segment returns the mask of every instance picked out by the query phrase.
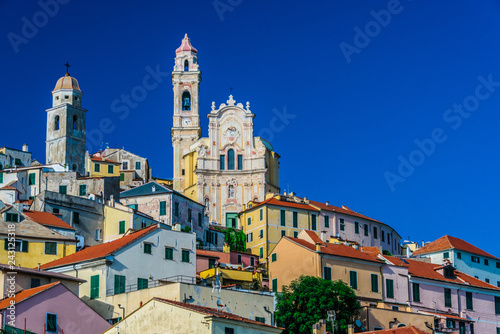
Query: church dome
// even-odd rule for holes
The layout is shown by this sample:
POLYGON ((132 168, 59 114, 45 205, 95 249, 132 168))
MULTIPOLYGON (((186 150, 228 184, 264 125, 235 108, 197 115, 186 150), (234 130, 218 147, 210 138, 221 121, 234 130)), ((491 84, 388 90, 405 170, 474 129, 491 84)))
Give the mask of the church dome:
POLYGON ((183 37, 182 43, 180 47, 176 49, 176 53, 183 52, 181 51, 186 51, 190 52, 197 53, 197 51, 191 44, 190 40, 187 35, 186 33, 184 39, 183 37))
POLYGON ((53 91, 56 91, 62 89, 69 89, 79 91, 81 92, 79 85, 77 80, 69 75, 69 73, 66 73, 65 75, 58 80, 53 91))

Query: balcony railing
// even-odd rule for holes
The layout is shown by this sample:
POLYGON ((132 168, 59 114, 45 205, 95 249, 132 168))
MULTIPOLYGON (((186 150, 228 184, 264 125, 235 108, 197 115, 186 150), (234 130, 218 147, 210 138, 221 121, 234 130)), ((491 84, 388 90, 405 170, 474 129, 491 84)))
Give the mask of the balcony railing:
POLYGON ((124 288, 117 292, 115 289, 106 289, 106 296, 111 296, 124 293, 127 293, 139 290, 147 289, 164 285, 171 283, 179 283, 196 284, 196 277, 187 276, 181 275, 173 276, 156 280, 148 280, 147 287, 143 284, 140 286, 137 284, 126 285, 124 288))

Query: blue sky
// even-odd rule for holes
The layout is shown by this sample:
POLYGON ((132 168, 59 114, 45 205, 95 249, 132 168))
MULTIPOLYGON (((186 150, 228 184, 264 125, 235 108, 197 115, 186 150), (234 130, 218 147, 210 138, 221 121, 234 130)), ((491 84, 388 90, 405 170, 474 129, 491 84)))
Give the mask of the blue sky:
POLYGON ((206 136, 207 113, 213 100, 218 105, 227 100, 231 86, 237 103, 249 101, 255 115, 255 135, 265 134, 281 157, 280 186, 301 196, 346 206, 394 226, 402 237, 418 241, 436 239, 445 234, 462 238, 500 257, 500 246, 491 240, 500 231, 497 217, 500 157, 498 153, 500 106, 500 2, 491 0, 479 1, 328 1, 304 2, 249 0, 183 1, 62 1, 22 2, 0 0, 0 77, 2 124, 0 146, 19 148, 26 142, 36 159, 45 160, 45 110, 51 106, 51 92, 57 80, 65 71, 64 62, 70 61, 70 74, 78 79, 84 95, 81 103, 87 110, 87 134, 90 148, 93 152, 103 145, 122 147, 149 159, 156 177, 170 178, 172 174, 172 152, 170 132, 173 101, 170 77, 161 73, 157 88, 149 91, 125 117, 113 111, 112 102, 141 85, 150 68, 167 74, 172 70, 175 51, 186 32, 197 49, 202 76, 200 111, 206 136), (108 123, 112 131, 99 131, 99 123, 108 123), (43 14, 44 6, 52 15, 43 14))

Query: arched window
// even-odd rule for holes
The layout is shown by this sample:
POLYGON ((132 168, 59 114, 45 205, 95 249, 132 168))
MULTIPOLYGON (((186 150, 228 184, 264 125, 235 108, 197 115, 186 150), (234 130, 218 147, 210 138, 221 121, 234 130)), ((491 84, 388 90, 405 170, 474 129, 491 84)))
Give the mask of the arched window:
POLYGON ((54 124, 54 130, 59 130, 59 119, 60 119, 58 115, 55 117, 54 124))
POLYGON ((189 71, 189 61, 187 60, 185 60, 184 65, 184 71, 189 71))
POLYGON ((234 151, 235 150, 231 149, 229 150, 228 151, 228 155, 227 153, 228 159, 227 166, 228 164, 228 170, 234 170, 235 168, 235 156, 234 151))
POLYGON ((234 186, 233 185, 229 185, 228 188, 228 198, 234 198, 235 196, 234 186))
POLYGON ((187 91, 185 91, 182 95, 182 110, 191 110, 191 97, 189 92, 187 91))
POLYGON ((77 124, 78 118, 75 114, 73 117, 73 130, 77 130, 77 124))

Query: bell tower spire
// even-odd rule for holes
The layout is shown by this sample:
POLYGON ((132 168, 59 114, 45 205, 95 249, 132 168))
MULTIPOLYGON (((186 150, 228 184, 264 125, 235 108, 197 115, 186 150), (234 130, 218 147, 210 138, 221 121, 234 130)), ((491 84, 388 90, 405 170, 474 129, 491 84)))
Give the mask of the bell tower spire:
POLYGON ((176 191, 184 192, 184 175, 183 156, 188 153, 191 145, 201 137, 201 130, 199 116, 199 93, 201 78, 201 72, 198 64, 197 51, 192 45, 187 33, 182 40, 181 46, 176 49, 176 53, 174 69, 172 72, 172 80, 174 95, 174 104, 173 125, 171 132, 173 148, 174 160, 173 186, 176 191))

